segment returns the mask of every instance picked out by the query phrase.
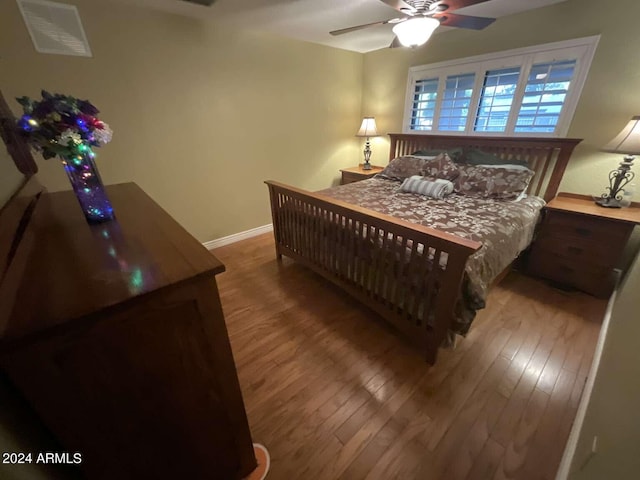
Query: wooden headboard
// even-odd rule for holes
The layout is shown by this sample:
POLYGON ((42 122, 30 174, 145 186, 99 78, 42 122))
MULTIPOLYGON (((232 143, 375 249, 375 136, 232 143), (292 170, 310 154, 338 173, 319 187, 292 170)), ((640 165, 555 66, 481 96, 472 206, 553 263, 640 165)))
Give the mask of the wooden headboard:
POLYGON ((491 153, 506 161, 526 161, 530 168, 536 172, 528 188, 527 193, 543 197, 547 202, 555 197, 570 157, 576 145, 583 140, 580 139, 538 137, 465 136, 449 135, 414 134, 389 134, 391 140, 389 160, 421 150, 447 149, 456 147, 471 148, 476 148, 485 152, 491 153))

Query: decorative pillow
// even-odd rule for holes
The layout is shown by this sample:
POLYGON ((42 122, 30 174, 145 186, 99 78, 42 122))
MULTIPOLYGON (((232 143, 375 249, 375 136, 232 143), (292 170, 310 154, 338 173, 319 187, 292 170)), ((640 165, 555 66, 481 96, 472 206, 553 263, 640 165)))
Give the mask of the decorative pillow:
POLYGON ((453 183, 447 180, 440 179, 432 180, 419 176, 412 176, 404 180, 400 188, 402 192, 419 194, 436 199, 443 199, 447 195, 453 192, 454 188, 453 183))
POLYGON ((428 160, 410 156, 402 156, 393 159, 378 175, 389 179, 402 181, 407 178, 414 175, 419 175, 424 165, 428 160))
POLYGON ((458 175, 458 167, 449 157, 445 152, 434 158, 424 158, 412 156, 404 156, 393 159, 379 175, 385 178, 402 181, 414 175, 430 177, 433 179, 438 178, 449 180, 455 179, 458 175))
POLYGON ((494 154, 476 149, 464 149, 463 153, 456 160, 460 163, 464 163, 472 165, 504 165, 508 164, 512 165, 514 164, 527 167, 528 165, 526 161, 521 161, 514 159, 503 160, 494 154))
POLYGON ((454 163, 446 152, 442 153, 432 160, 426 162, 421 173, 422 176, 429 177, 435 179, 454 180, 459 174, 458 166, 454 163))
POLYGON ((525 191, 528 186, 530 181, 534 174, 532 170, 518 166, 515 168, 507 168, 499 166, 466 166, 459 169, 459 175, 456 181, 455 188, 456 192, 461 194, 483 198, 506 199, 512 200, 517 198, 525 191))

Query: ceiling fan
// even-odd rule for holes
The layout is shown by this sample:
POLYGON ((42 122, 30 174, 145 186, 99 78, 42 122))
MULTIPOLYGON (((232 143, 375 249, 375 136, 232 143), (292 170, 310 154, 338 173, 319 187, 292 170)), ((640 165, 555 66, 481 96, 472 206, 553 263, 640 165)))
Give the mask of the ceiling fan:
POLYGON ((394 24, 393 31, 396 36, 390 46, 392 48, 403 46, 416 47, 425 43, 437 27, 441 25, 451 27, 479 30, 484 29, 496 20, 492 18, 488 18, 456 14, 450 12, 472 5, 485 2, 490 0, 380 0, 401 13, 405 16, 377 22, 340 29, 329 32, 332 36, 340 35, 366 28, 379 25, 394 24))

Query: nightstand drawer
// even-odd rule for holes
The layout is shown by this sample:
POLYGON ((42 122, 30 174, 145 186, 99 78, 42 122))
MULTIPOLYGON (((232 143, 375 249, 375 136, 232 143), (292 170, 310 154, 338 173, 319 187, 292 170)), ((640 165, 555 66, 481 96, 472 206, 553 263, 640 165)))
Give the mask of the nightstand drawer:
POLYGON ((597 219, 584 215, 554 211, 549 211, 545 220, 546 224, 555 236, 570 240, 574 239, 579 240, 590 240, 594 242, 601 242, 611 245, 612 242, 625 244, 630 233, 630 226, 624 223, 603 219, 597 219))
POLYGON ((543 232, 535 242, 534 249, 543 251, 546 253, 555 255, 575 264, 586 264, 590 265, 610 268, 614 267, 621 255, 624 244, 616 245, 609 242, 591 238, 561 236, 554 233, 547 233, 543 232))
POLYGON ((571 287, 599 297, 605 297, 611 294, 614 284, 612 267, 600 266, 589 263, 582 263, 542 249, 535 249, 529 259, 529 271, 533 274, 553 281, 559 284, 571 287))
POLYGON ((346 184, 357 182, 367 178, 359 174, 348 172, 343 172, 342 175, 342 180, 341 184, 345 185, 346 184))
POLYGON ((342 169, 341 172, 341 185, 352 183, 371 178, 382 171, 383 167, 373 166, 369 169, 365 170, 362 165, 358 165, 360 166, 350 168, 342 169))

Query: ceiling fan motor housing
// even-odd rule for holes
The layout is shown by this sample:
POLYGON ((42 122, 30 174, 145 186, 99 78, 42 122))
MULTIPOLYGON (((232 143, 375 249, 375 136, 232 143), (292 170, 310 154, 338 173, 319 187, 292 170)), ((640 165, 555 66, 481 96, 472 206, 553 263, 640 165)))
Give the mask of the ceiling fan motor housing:
POLYGON ((406 4, 410 5, 411 8, 403 7, 399 9, 404 13, 411 15, 421 14, 424 15, 443 12, 449 8, 449 6, 441 0, 405 0, 406 4))

